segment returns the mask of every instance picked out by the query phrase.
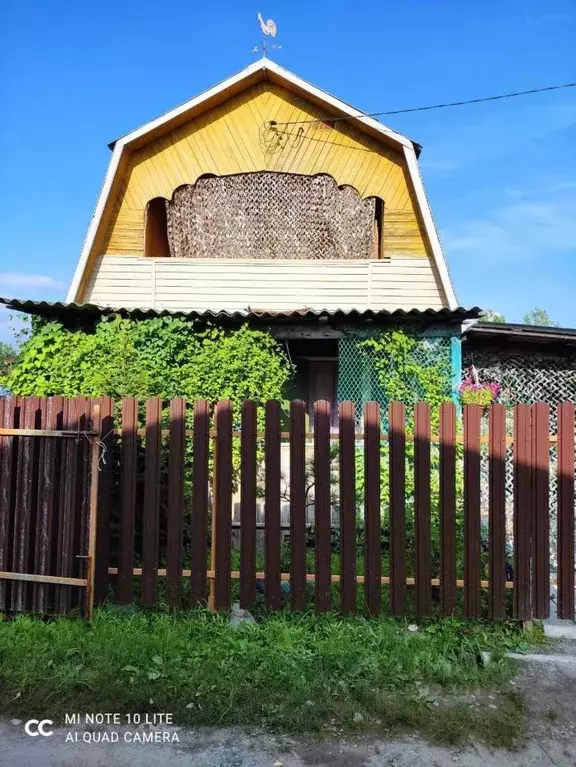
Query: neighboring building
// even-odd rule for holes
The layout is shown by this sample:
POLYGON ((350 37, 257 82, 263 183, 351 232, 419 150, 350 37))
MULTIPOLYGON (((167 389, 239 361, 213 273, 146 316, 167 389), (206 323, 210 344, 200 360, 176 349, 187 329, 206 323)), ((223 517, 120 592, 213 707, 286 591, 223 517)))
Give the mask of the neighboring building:
POLYGON ((85 304, 142 313, 173 313, 213 318, 235 325, 246 321, 269 328, 287 347, 299 370, 299 395, 309 399, 384 399, 357 352, 356 340, 398 323, 427 339, 424 348, 432 359, 443 355, 456 383, 460 379, 460 324, 480 311, 459 309, 418 168, 419 145, 264 58, 215 87, 112 143, 112 158, 68 295, 68 307, 50 310, 61 315, 85 304))
POLYGON ((499 401, 511 406, 520 403, 549 402, 552 407, 560 402, 576 401, 576 329, 534 326, 518 324, 483 322, 473 323, 463 334, 463 364, 465 370, 474 366, 480 379, 487 383, 497 383, 502 387, 499 401))

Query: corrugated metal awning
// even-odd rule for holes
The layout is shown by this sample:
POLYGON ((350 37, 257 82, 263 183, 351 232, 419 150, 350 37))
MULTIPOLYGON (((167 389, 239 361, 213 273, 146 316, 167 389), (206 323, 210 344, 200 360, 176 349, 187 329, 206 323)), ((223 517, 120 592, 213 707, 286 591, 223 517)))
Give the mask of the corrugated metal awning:
POLYGON ((466 308, 462 307, 435 309, 355 310, 318 310, 307 308, 277 311, 268 309, 247 307, 245 311, 194 311, 178 311, 100 306, 88 303, 75 303, 53 302, 0 297, 0 303, 13 309, 33 315, 58 318, 77 316, 119 315, 138 319, 168 316, 175 316, 208 321, 213 320, 227 320, 239 322, 248 319, 293 321, 291 320, 310 321, 326 320, 345 321, 372 321, 389 318, 398 319, 461 321, 478 318, 483 311, 478 307, 466 308))
POLYGON ((490 341, 496 343, 503 342, 510 343, 565 344, 576 345, 576 329, 547 326, 489 322, 476 322, 467 329, 464 334, 465 341, 470 345, 477 341, 490 341))

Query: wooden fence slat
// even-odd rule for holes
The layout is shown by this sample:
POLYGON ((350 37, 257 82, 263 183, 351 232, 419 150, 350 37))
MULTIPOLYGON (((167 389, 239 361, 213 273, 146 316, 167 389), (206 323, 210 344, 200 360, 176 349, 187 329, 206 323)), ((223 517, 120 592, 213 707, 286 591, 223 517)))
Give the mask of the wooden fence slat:
MULTIPOLYGON (((37 490, 35 483, 37 476, 34 464, 38 449, 37 439, 28 437, 19 439, 18 452, 18 465, 16 481, 17 492, 15 497, 14 514, 13 557, 13 571, 21 573, 29 572, 30 539, 32 530, 31 519, 35 502, 37 490)), ((37 420, 40 404, 40 398, 29 396, 23 400, 23 428, 28 429, 36 429, 39 425, 37 420)), ((11 610, 22 611, 28 608, 29 584, 22 582, 12 584, 11 603, 11 610)))
POLYGON ((345 613, 354 613, 356 609, 356 509, 355 486, 355 403, 350 401, 340 402, 339 411, 339 449, 340 515, 340 588, 341 609, 345 613))
POLYGON ((257 426, 257 404, 253 401, 245 400, 242 405, 241 448, 241 484, 240 517, 241 524, 240 537, 240 604, 242 608, 252 608, 256 601, 256 520, 257 486, 256 482, 257 466, 256 440, 257 426))
POLYGON ((506 407, 501 404, 495 404, 490 407, 489 418, 489 539, 490 595, 490 617, 494 620, 503 620, 506 616, 506 595, 505 591, 506 571, 506 407))
MULTIPOLYGON (((54 519, 55 539, 53 562, 54 566, 53 571, 58 577, 63 577, 61 571, 61 561, 63 526, 63 519, 66 513, 65 505, 68 451, 68 439, 59 441, 60 447, 59 459, 56 465, 56 477, 58 488, 58 494, 56 498, 54 519)), ((60 419, 60 425, 63 430, 68 430, 68 425, 72 423, 73 415, 71 411, 71 398, 63 398, 60 419)), ((61 598, 63 590, 59 585, 55 585, 53 608, 57 613, 60 609, 61 598)))
POLYGON ((183 398, 175 398, 170 401, 169 410, 168 502, 167 525, 167 603, 175 608, 181 606, 182 590, 183 544, 184 500, 184 486, 186 411, 186 404, 183 398))
POLYGON ((575 558, 574 535, 574 484, 575 470, 574 425, 575 408, 573 403, 565 402, 558 405, 557 509, 558 606, 558 617, 562 619, 575 620, 575 558))
POLYGON ((418 615, 424 616, 430 614, 432 603, 431 581, 432 571, 431 532, 431 500, 430 496, 431 482, 430 476, 431 468, 431 453, 430 440, 431 428, 429 403, 420 402, 415 405, 415 415, 414 430, 415 434, 414 457, 414 486, 415 542, 416 560, 415 565, 416 587, 416 610, 418 615))
POLYGON ((280 554, 281 508, 280 485, 281 474, 280 455, 280 403, 276 401, 268 401, 265 406, 265 563, 266 585, 266 601, 268 609, 280 609, 282 604, 280 573, 281 569, 280 554))
MULTIPOLYGON (((46 450, 48 439, 37 438, 36 443, 36 483, 35 494, 36 502, 31 521, 32 528, 29 533, 33 536, 33 547, 31 548, 29 560, 31 568, 29 573, 38 573, 38 561, 42 550, 47 542, 41 538, 41 522, 43 511, 42 494, 46 491, 42 481, 46 450)), ((47 417, 48 397, 40 397, 38 405, 39 413, 35 423, 40 430, 45 431, 47 417)), ((28 606, 29 611, 37 612, 37 584, 33 584, 31 588, 31 600, 28 606)), ((53 483, 48 483, 51 487, 48 492, 52 491, 53 483)))
POLYGON ((515 430, 514 453, 514 616, 520 620, 527 620, 531 619, 530 598, 530 513, 532 504, 531 481, 532 477, 531 462, 531 410, 530 405, 520 404, 514 407, 514 426, 515 430))
MULTIPOLYGON (((74 570, 74 535, 78 497, 78 464, 79 452, 77 440, 68 439, 63 447, 61 465, 61 511, 58 522, 58 553, 57 576, 72 577, 74 570)), ((77 397, 66 401, 64 412, 64 428, 71 431, 78 431, 80 420, 79 414, 85 406, 86 398, 77 397)), ((57 587, 58 611, 65 614, 70 610, 72 596, 69 589, 65 587, 57 587)))
MULTIPOLYGON (((90 498, 91 441, 83 435, 77 442, 78 461, 76 497, 76 507, 74 524, 72 562, 72 576, 88 579, 88 537, 90 498)), ((81 432, 92 431, 93 404, 96 400, 88 398, 79 398, 78 413, 78 427, 81 432)), ((73 606, 85 610, 86 591, 74 588, 71 592, 71 602, 73 606)))
MULTIPOLYGON (((62 523, 65 475, 64 467, 66 460, 66 445, 67 439, 62 440, 56 439, 57 445, 55 453, 55 476, 53 526, 50 559, 50 573, 58 575, 60 566, 59 554, 62 523)), ((56 416, 58 429, 64 429, 69 422, 69 401, 61 397, 56 416)), ((49 588, 48 593, 50 600, 48 608, 55 611, 59 609, 61 589, 58 585, 49 588)))
POLYGON ((405 405, 400 402, 390 402, 389 407, 389 484, 390 518, 390 607, 392 615, 403 615, 405 611, 406 570, 405 491, 405 405))
POLYGON ((456 609, 456 546, 455 523, 456 499, 456 410, 454 404, 446 402, 440 405, 440 447, 439 462, 440 484, 440 574, 442 611, 445 616, 453 615, 456 609))
POLYGON ((121 502, 120 511, 117 598, 118 603, 131 603, 133 591, 132 584, 132 575, 135 521, 136 509, 136 482, 138 439, 137 435, 138 415, 138 401, 134 398, 123 398, 122 403, 121 472, 121 502))
POLYGON ((113 485, 114 451, 114 400, 109 396, 103 396, 99 398, 100 410, 100 423, 93 426, 101 432, 101 459, 99 465, 98 480, 99 484, 98 493, 98 511, 95 572, 94 599, 96 604, 101 604, 107 599, 109 578, 108 574, 110 541, 110 530, 111 496, 113 485))
POLYGON ((533 471, 533 490, 534 494, 533 511, 533 581, 532 585, 533 617, 540 619, 549 618, 550 584, 549 523, 550 508, 549 503, 550 426, 549 421, 549 404, 542 402, 532 405, 532 418, 533 428, 532 435, 534 460, 533 471))
MULTIPOLYGON (((8 571, 12 569, 11 548, 11 543, 13 535, 13 511, 15 492, 15 481, 17 462, 17 446, 18 438, 11 436, 0 436, 0 444, 2 460, 0 471, 0 571, 8 571)), ((2 427, 7 428, 18 428, 20 424, 20 397, 12 396, 4 399, 2 427)), ((7 582, 0 580, 0 609, 4 610, 8 607, 11 587, 7 582)))
POLYGON ((330 610, 331 604, 331 533, 330 482, 330 404, 323 399, 314 403, 314 499, 315 521, 315 604, 317 612, 325 612, 330 610))
POLYGON ((380 408, 377 402, 369 402, 364 405, 364 450, 365 498, 364 517, 365 597, 366 611, 373 615, 379 614, 381 606, 381 529, 380 506, 381 497, 380 486, 380 408))
POLYGON ((481 549, 480 501, 481 487, 480 464, 480 437, 482 409, 477 405, 465 405, 464 410, 464 561, 464 609, 466 617, 477 618, 481 616, 481 591, 480 587, 481 573, 480 553, 481 549))
POLYGON ((145 470, 143 516, 142 553, 142 594, 141 601, 144 606, 153 606, 156 600, 156 571, 158 564, 159 511, 160 467, 162 402, 159 398, 153 397, 146 401, 146 427, 145 470))
POLYGON ((304 611, 306 607, 306 492, 305 459, 306 403, 300 400, 290 403, 290 528, 291 562, 290 566, 291 580, 291 607, 293 611, 304 611))
POLYGON ((191 544, 191 605, 205 601, 207 592, 206 566, 207 560, 208 508, 209 468, 209 437, 210 423, 208 402, 204 400, 199 400, 194 403, 193 444, 193 474, 191 544))
POLYGON ((216 433, 214 447, 214 513, 213 540, 215 580, 214 589, 214 606, 216 610, 229 607, 230 598, 231 544, 232 471, 232 412, 230 400, 222 400, 217 403, 215 414, 215 429, 216 433))
MULTIPOLYGON (((34 573, 38 575, 50 575, 52 539, 54 528, 53 524, 54 520, 56 454, 61 445, 57 444, 62 440, 48 439, 40 439, 39 453, 38 488, 38 510, 36 524, 34 563, 34 573)), ((43 399, 41 403, 42 413, 42 428, 55 431, 58 427, 58 417, 62 409, 62 397, 52 397, 43 399)), ((34 583, 33 588, 33 608, 37 613, 47 613, 50 586, 46 584, 34 583)))

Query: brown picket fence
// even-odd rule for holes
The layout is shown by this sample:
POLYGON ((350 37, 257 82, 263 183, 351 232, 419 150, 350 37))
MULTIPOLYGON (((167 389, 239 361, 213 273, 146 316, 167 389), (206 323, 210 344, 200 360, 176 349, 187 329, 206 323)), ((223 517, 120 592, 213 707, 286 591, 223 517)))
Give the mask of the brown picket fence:
POLYGON ((101 414, 100 402, 82 398, 0 397, 0 611, 20 611, 68 613, 72 610, 82 610, 90 619, 93 609, 99 483, 90 480, 99 475, 101 414))
MULTIPOLYGON (((98 403, 98 424, 84 420, 98 446, 96 464, 98 482, 89 483, 87 473, 78 473, 78 462, 91 463, 76 450, 58 470, 61 477, 48 507, 58 516, 48 548, 57 573, 71 574, 69 563, 85 553, 86 525, 81 526, 89 486, 95 487, 98 510, 94 568, 96 601, 138 602, 150 608, 162 601, 175 608, 204 604, 221 611, 237 600, 246 608, 284 609, 423 616, 433 614, 526 619, 547 617, 550 609, 551 551, 556 573, 558 616, 574 619, 574 404, 494 405, 487 409, 443 403, 437 411, 422 401, 412 408, 393 401, 385 413, 372 401, 360 408, 342 401, 334 418, 328 402, 290 402, 288 411, 276 400, 261 405, 248 401, 234 409, 228 400, 219 403, 125 399, 117 403, 106 397, 96 400, 19 398, 20 412, 40 412, 34 428, 55 426, 42 412, 88 413, 98 403), (65 530, 77 530, 65 547, 65 530)), ((6 529, 22 529, 22 508, 43 508, 38 488, 30 497, 23 473, 28 457, 23 446, 14 469, 14 440, 25 440, 1 431, 0 570, 6 570, 6 529)), ((28 572, 47 568, 38 558, 22 556, 16 546, 10 560, 13 571, 28 572)), ((4 401, 4 428, 10 420, 15 397, 4 401)), ((50 604, 59 612, 70 608, 61 598, 50 604)), ((7 608, 22 609, 27 605, 15 598, 7 608)), ((44 487, 37 468, 31 486, 44 487)), ((51 605, 36 601, 31 608, 42 612, 51 605)), ((36 532, 27 547, 31 552, 40 540, 36 532)), ((28 513, 37 530, 41 515, 28 513)), ((76 414, 69 423, 80 432, 76 414)))

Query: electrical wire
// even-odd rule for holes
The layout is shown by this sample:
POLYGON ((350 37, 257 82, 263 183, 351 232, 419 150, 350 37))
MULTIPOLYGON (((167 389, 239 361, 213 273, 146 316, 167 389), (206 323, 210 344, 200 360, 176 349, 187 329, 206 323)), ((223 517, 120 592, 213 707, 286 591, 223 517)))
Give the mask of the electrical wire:
POLYGON ((486 97, 418 107, 371 113, 360 113, 355 115, 323 119, 300 120, 284 122, 269 121, 268 125, 281 126, 317 123, 322 123, 326 122, 331 123, 366 117, 375 117, 433 110, 438 109, 461 106, 506 99, 522 96, 545 92, 576 87, 576 82, 572 82, 561 85, 556 85, 486 97))

